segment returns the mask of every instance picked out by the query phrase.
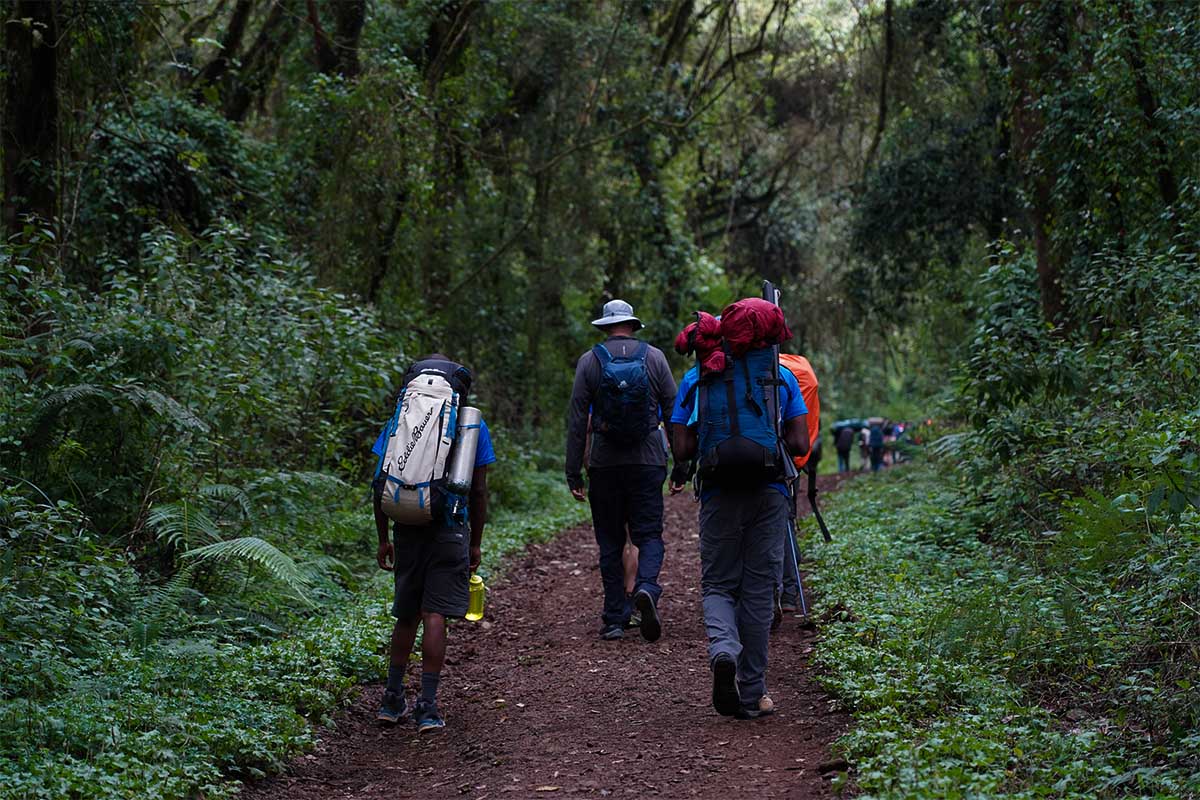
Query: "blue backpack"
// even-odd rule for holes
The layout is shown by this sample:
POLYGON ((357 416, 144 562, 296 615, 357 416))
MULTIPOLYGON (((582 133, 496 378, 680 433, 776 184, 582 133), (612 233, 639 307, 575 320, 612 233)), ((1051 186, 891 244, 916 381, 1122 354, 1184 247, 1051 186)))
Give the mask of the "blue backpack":
POLYGON ((639 342, 638 348, 630 356, 614 356, 604 344, 597 344, 593 349, 602 369, 600 385, 593 402, 592 417, 593 429, 615 444, 629 446, 640 445, 658 425, 645 362, 649 347, 646 342, 639 342))
POLYGON ((785 458, 778 430, 776 393, 780 385, 778 362, 773 347, 751 350, 736 360, 726 353, 726 366, 723 372, 702 377, 697 385, 698 453, 698 474, 701 481, 724 486, 750 486, 783 480, 786 474, 785 458))

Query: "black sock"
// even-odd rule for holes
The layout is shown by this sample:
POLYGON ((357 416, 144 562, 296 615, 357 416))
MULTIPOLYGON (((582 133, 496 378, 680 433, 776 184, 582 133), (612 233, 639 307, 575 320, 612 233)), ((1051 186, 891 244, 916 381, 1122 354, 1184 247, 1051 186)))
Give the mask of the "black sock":
POLYGON ((403 694, 405 667, 396 665, 389 665, 386 690, 399 695, 403 694))
POLYGON ((430 672, 422 672, 421 677, 421 700, 426 703, 431 704, 436 703, 436 695, 440 678, 440 673, 430 672))

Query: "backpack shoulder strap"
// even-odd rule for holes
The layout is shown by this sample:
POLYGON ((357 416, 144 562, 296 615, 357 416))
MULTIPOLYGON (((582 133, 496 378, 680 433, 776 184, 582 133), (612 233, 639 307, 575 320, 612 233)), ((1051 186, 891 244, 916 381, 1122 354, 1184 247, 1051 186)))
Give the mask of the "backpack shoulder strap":
POLYGON ((649 347, 648 343, 644 341, 640 341, 638 347, 633 355, 636 360, 643 362, 645 362, 648 355, 649 347))
POLYGON ((745 398, 749 407, 752 409, 755 415, 760 417, 763 415, 763 411, 756 399, 753 391, 754 385, 749 372, 748 360, 743 358, 741 361, 745 383, 745 398))
POLYGON ((726 396, 728 422, 731 434, 736 437, 740 435, 740 423, 738 417, 734 382, 735 384, 734 366, 732 358, 726 346, 726 366, 722 378, 724 383, 726 396))
POLYGON ((594 346, 592 350, 600 364, 601 370, 614 360, 612 354, 604 343, 599 343, 594 346))

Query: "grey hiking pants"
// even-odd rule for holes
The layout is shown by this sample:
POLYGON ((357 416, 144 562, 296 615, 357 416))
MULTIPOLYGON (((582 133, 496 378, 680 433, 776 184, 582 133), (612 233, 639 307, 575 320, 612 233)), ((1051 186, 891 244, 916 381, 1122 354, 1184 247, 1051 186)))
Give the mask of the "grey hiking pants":
POLYGON ((774 591, 781 577, 783 550, 788 518, 788 500, 777 490, 769 485, 750 490, 722 490, 703 501, 700 513, 701 584, 710 663, 719 653, 727 653, 736 659, 739 694, 743 705, 754 705, 765 692, 769 634, 774 610, 774 591))

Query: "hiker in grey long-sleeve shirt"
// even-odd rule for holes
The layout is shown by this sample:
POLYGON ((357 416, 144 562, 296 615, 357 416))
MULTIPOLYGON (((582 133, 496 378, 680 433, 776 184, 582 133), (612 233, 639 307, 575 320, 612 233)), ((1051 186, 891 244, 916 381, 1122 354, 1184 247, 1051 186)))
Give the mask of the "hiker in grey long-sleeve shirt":
POLYGON ((568 415, 565 476, 571 492, 579 501, 590 500, 604 592, 602 639, 620 639, 636 605, 641 615, 641 634, 650 642, 661 636, 661 622, 656 608, 662 591, 657 581, 664 554, 662 539, 663 513, 662 484, 666 477, 667 440, 658 422, 667 421, 674 406, 676 385, 663 351, 633 337, 642 324, 628 303, 617 299, 605 304, 602 317, 592 322, 606 334, 606 340, 579 357, 568 415), (630 541, 638 548, 638 572, 632 597, 625 595, 622 557, 627 527, 630 541), (589 491, 585 490, 582 470, 591 416, 592 438, 588 464, 589 491))

